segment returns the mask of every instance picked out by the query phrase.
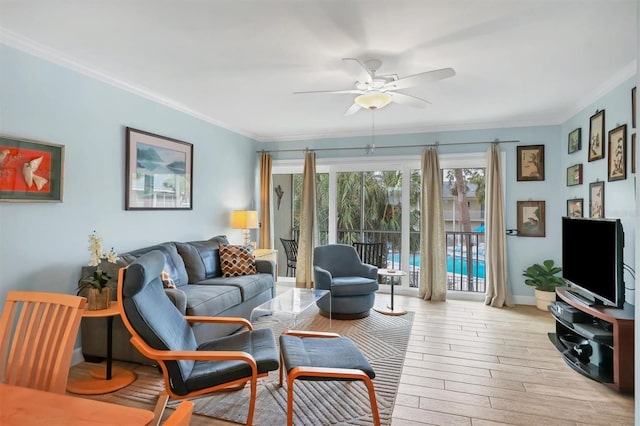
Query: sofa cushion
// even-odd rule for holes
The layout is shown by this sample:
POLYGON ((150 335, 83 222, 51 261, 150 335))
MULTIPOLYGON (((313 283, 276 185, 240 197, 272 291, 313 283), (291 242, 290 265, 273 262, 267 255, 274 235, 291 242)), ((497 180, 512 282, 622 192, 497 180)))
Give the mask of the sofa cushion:
POLYGON ((186 314, 192 316, 216 316, 228 309, 242 303, 241 293, 238 287, 222 285, 207 285, 191 284, 181 288, 185 293, 187 297, 187 301, 186 314))
POLYGON ((262 273, 247 275, 236 277, 220 277, 202 281, 197 285, 206 286, 232 286, 238 288, 241 293, 242 301, 246 301, 267 290, 272 289, 273 285, 273 278, 272 274, 262 273))
POLYGON ((220 261, 223 277, 235 277, 247 275, 256 274, 257 272, 255 263, 255 259, 251 251, 246 246, 237 246, 225 244, 220 244, 220 261))
POLYGON ((193 241, 184 243, 178 242, 175 243, 179 254, 183 259, 187 273, 189 282, 194 283, 210 278, 218 277, 222 275, 219 256, 219 244, 228 244, 227 236, 219 235, 208 240, 200 241, 193 241))
POLYGON ((158 250, 162 253, 165 259, 164 270, 167 271, 177 287, 181 287, 188 284, 188 278, 184 262, 182 258, 178 253, 176 246, 173 242, 166 242, 161 244, 147 247, 119 255, 126 262, 131 263, 141 256, 151 251, 158 250))

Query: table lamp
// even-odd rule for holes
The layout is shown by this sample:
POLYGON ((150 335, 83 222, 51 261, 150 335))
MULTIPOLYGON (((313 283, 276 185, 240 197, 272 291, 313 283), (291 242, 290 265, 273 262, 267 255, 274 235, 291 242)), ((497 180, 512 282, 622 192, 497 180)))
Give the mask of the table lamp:
POLYGON ((246 246, 250 245, 250 240, 249 229, 258 229, 258 216, 257 211, 251 210, 234 210, 232 218, 232 229, 243 229, 243 244, 246 246))

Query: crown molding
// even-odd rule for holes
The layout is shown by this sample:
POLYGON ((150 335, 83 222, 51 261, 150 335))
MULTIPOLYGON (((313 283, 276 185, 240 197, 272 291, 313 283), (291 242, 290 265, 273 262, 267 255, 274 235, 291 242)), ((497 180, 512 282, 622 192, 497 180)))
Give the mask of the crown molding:
POLYGON ((95 69, 57 51, 34 41, 0 27, 0 43, 53 63, 73 71, 134 94, 188 115, 216 126, 251 139, 258 141, 257 136, 243 129, 237 129, 220 122, 208 116, 193 110, 172 99, 158 94, 147 88, 127 82, 95 69))

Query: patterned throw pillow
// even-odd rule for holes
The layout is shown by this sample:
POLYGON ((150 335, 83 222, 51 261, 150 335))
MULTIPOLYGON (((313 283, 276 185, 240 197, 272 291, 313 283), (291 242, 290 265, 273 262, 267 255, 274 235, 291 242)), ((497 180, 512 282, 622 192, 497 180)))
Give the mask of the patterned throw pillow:
POLYGON ((224 244, 220 244, 219 247, 220 263, 223 277, 231 277, 254 274, 257 273, 254 257, 249 247, 224 244))

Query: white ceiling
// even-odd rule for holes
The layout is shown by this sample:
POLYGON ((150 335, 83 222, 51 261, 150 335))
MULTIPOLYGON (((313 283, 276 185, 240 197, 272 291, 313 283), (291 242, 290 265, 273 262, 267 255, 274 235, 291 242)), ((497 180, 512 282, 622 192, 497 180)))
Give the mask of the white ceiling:
POLYGON ((371 111, 364 110, 346 118, 343 114, 352 103, 354 95, 293 95, 293 91, 351 89, 357 77, 341 62, 342 57, 375 58, 384 61, 379 73, 404 76, 445 67, 454 67, 457 76, 402 91, 432 102, 425 110, 394 104, 375 112, 376 134, 560 123, 605 92, 636 73, 637 42, 636 0, 182 0, 0 0, 0 41, 132 90, 234 131, 262 140, 285 140, 371 134, 371 111))

